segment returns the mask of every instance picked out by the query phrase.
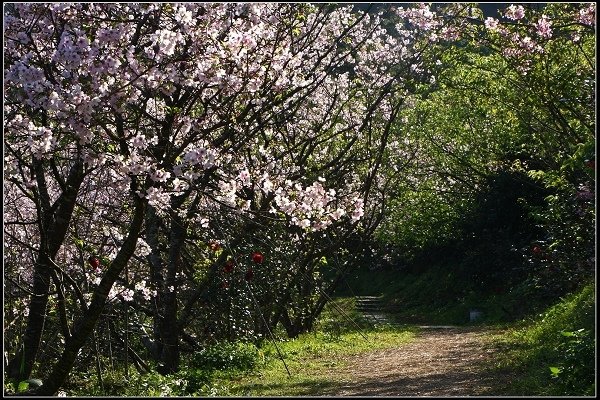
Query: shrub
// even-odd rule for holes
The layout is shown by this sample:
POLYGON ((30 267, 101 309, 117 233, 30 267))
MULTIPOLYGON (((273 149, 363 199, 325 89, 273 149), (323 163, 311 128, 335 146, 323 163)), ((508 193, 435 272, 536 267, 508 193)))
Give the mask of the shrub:
POLYGON ((595 342, 594 335, 595 315, 594 310, 595 302, 594 283, 586 286, 579 291, 566 297, 520 329, 513 331, 503 338, 508 347, 504 353, 503 364, 519 373, 520 379, 510 388, 511 394, 552 396, 571 395, 589 395, 594 393, 595 371, 595 342))
POLYGON ((255 368, 258 354, 258 350, 256 346, 250 343, 234 342, 221 342, 214 345, 208 346, 194 356, 191 364, 192 366, 206 371, 221 370, 233 370, 240 371, 251 370, 255 368))
POLYGON ((582 329, 574 331, 563 331, 561 333, 565 340, 558 346, 558 351, 564 355, 559 366, 550 366, 551 376, 556 379, 557 383, 564 395, 575 393, 580 393, 586 395, 593 395, 594 391, 594 384, 589 378, 594 376, 594 358, 595 342, 590 330, 582 329))

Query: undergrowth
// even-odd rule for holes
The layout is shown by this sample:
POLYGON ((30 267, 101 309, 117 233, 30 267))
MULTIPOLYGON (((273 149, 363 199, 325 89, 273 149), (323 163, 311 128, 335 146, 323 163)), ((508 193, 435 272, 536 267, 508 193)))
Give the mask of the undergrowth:
POLYGON ((345 357, 373 350, 400 346, 410 341, 415 336, 415 330, 409 327, 400 329, 384 325, 374 326, 367 323, 356 310, 354 298, 338 298, 327 304, 313 332, 306 333, 293 340, 280 337, 257 344, 236 342, 221 342, 204 348, 187 359, 178 373, 168 376, 163 376, 155 372, 140 375, 134 370, 129 371, 129 379, 125 379, 122 370, 104 374, 102 387, 92 372, 85 375, 72 375, 64 392, 67 396, 148 396, 152 397, 177 396, 293 396, 325 394, 339 385, 339 369, 345 365, 345 357))
MULTIPOLYGON (((348 357, 375 350, 401 346, 414 338, 416 331, 408 325, 404 328, 369 325, 355 308, 354 298, 341 297, 328 304, 315 326, 315 331, 303 334, 295 339, 284 339, 280 332, 274 340, 266 340, 259 344, 222 342, 209 346, 185 359, 180 372, 170 376, 162 376, 155 372, 142 375, 131 369, 127 380, 119 370, 104 374, 101 387, 93 372, 71 376, 63 393, 70 396, 291 396, 324 395, 336 392, 346 379, 343 373, 348 357)), ((503 324, 505 329, 490 338, 499 349, 495 365, 499 373, 516 377, 505 387, 499 387, 494 395, 546 396, 589 395, 595 394, 595 285, 590 284, 531 317, 503 324)), ((451 275, 445 276, 446 284, 436 286, 432 276, 425 273, 419 277, 385 278, 390 288, 384 293, 384 298, 405 300, 405 316, 421 314, 428 322, 468 324, 467 313, 470 307, 479 307, 485 312, 485 319, 478 323, 493 324, 507 318, 502 314, 527 297, 516 289, 512 292, 485 296, 476 293, 460 295, 453 291, 454 279, 451 275), (417 300, 409 302, 411 296, 424 300, 421 305, 417 300)))
POLYGON ((513 371, 520 378, 514 380, 506 390, 509 395, 561 396, 566 395, 594 395, 595 388, 595 284, 589 284, 579 291, 563 298, 556 304, 537 316, 524 321, 495 339, 501 349, 498 368, 513 371))
POLYGON ((439 265, 420 272, 412 272, 390 268, 373 271, 366 268, 358 269, 346 279, 346 283, 338 289, 338 294, 343 296, 360 295, 381 295, 391 314, 397 321, 412 324, 465 325, 471 324, 470 311, 477 310, 481 312, 481 318, 474 323, 481 324, 502 324, 518 320, 533 310, 543 310, 543 304, 536 304, 526 287, 521 286, 495 291, 483 290, 474 282, 466 281, 450 266, 439 265), (521 300, 525 297, 530 299, 526 304, 521 300))

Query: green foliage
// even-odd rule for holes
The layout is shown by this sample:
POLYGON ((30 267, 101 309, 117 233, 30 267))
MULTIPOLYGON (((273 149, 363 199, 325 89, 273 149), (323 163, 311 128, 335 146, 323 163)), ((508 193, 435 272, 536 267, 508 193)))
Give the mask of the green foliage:
MULTIPOLYGON (((386 215, 377 232, 379 258, 386 258, 401 271, 422 272, 441 264, 448 266, 438 271, 441 275, 451 274, 454 281, 443 283, 426 272, 428 277, 441 285, 441 293, 432 293, 415 277, 410 287, 416 287, 414 297, 400 294, 413 292, 408 286, 394 291, 402 305, 431 317, 436 307, 449 316, 454 306, 476 297, 481 303, 493 293, 498 298, 489 305, 495 310, 507 310, 505 318, 522 316, 531 310, 519 309, 519 294, 535 305, 552 304, 557 298, 580 288, 594 273, 595 228, 595 173, 592 162, 595 158, 594 53, 595 34, 585 27, 570 23, 574 10, 570 5, 547 4, 539 12, 554 19, 553 39, 540 42, 545 51, 530 56, 526 74, 519 64, 522 60, 509 57, 501 50, 510 45, 508 37, 474 24, 472 41, 464 40, 461 46, 434 45, 426 58, 437 75, 434 84, 421 84, 396 122, 397 146, 406 157, 398 184, 390 192, 386 215), (437 305, 430 297, 447 301, 437 305)), ((527 23, 509 27, 511 31, 528 36, 527 23)), ((539 15, 531 9, 527 16, 533 24, 539 15)))
POLYGON ((20 381, 13 379, 9 379, 5 380, 4 387, 5 393, 13 394, 16 393, 21 393, 26 391, 30 389, 36 388, 42 385, 43 382, 39 379, 31 378, 26 380, 20 381))
POLYGON ((215 380, 214 385, 218 394, 225 396, 287 396, 320 395, 326 394, 328 390, 340 386, 340 378, 344 378, 340 370, 345 364, 344 357, 369 351, 401 346, 411 341, 414 336, 414 331, 410 329, 393 329, 386 326, 375 329, 365 329, 366 339, 356 331, 349 331, 334 337, 328 332, 305 333, 293 340, 279 342, 280 349, 291 373, 289 377, 272 343, 267 343, 262 351, 266 360, 259 369, 236 380, 215 380))
POLYGON ((178 372, 176 376, 179 377, 184 384, 181 388, 182 395, 192 395, 198 393, 200 393, 210 387, 214 377, 214 370, 209 370, 187 367, 178 372))
POLYGON ((595 363, 594 355, 595 349, 595 342, 591 331, 587 329, 582 328, 575 331, 563 331, 560 333, 564 336, 564 340, 558 347, 558 351, 564 355, 559 367, 550 367, 552 377, 558 381, 558 385, 562 390, 564 394, 577 393, 583 390, 585 395, 589 395, 593 394, 593 384, 590 385, 590 377, 593 377, 595 373, 594 367, 595 363), (582 377, 584 381, 581 381, 582 377))
POLYGON ((133 378, 128 381, 125 390, 125 395, 136 396, 143 392, 145 396, 156 397, 165 397, 181 395, 185 393, 186 381, 178 377, 164 376, 154 372, 146 374, 142 375, 135 374, 133 378))
POLYGON ((240 371, 251 370, 255 368, 258 351, 257 347, 251 343, 233 342, 223 342, 208 346, 194 355, 190 366, 208 371, 215 370, 236 370, 240 371))
POLYGON ((22 382, 19 382, 17 389, 18 392, 22 392, 27 390, 29 387, 29 382, 25 381, 20 381, 22 382))
POLYGON ((521 326, 496 339, 503 349, 499 367, 514 371, 521 378, 513 383, 511 387, 507 389, 511 395, 540 395, 549 396, 572 395, 590 395, 594 394, 595 368, 595 290, 593 284, 589 284, 579 291, 566 297, 536 318, 525 322, 521 326))
POLYGON ((177 374, 169 376, 164 376, 154 371, 149 373, 141 374, 134 369, 129 369, 129 378, 126 378, 124 369, 116 369, 112 370, 105 370, 102 374, 102 386, 98 381, 96 375, 90 371, 80 371, 70 376, 64 388, 64 393, 68 396, 91 396, 104 397, 109 396, 164 397, 185 395, 186 391, 187 381, 177 374))

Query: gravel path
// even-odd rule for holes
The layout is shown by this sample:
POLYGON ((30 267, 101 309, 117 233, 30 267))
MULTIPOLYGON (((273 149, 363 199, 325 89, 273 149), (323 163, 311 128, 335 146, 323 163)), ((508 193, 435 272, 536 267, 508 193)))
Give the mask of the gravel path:
POLYGON ((394 349, 382 350, 347 358, 347 365, 339 373, 346 378, 343 385, 330 395, 343 396, 470 396, 495 395, 494 388, 510 379, 508 376, 501 376, 497 373, 486 372, 483 366, 490 358, 494 351, 485 339, 488 331, 481 328, 423 329, 414 341, 404 346, 394 349))

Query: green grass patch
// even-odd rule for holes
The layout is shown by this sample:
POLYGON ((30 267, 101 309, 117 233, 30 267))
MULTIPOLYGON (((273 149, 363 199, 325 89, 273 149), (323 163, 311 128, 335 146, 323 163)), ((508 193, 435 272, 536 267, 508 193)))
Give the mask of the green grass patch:
POLYGON ((346 278, 347 282, 338 289, 337 294, 346 296, 353 295, 380 295, 388 306, 393 318, 398 322, 413 324, 422 324, 443 325, 504 324, 520 320, 526 316, 544 310, 547 306, 547 300, 539 297, 528 285, 517 285, 513 287, 494 290, 478 286, 474 281, 466 279, 460 272, 460 266, 440 264, 418 272, 410 272, 405 269, 383 268, 374 270, 364 267, 355 270, 346 278), (470 321, 470 310, 477 310, 482 312, 481 318, 475 322, 470 321))
POLYGON ((282 332, 278 333, 277 344, 292 377, 289 377, 275 345, 271 340, 265 340, 259 347, 251 343, 231 342, 216 343, 194 354, 184 362, 179 373, 164 377, 156 372, 140 374, 131 367, 129 371, 129 379, 124 378, 124 370, 104 371, 102 387, 93 370, 71 374, 63 391, 68 396, 136 396, 140 397, 209 396, 294 396, 327 394, 345 382, 341 371, 347 364, 347 357, 379 349, 398 347, 410 342, 415 335, 416 329, 409 327, 400 329, 385 325, 371 326, 355 308, 354 298, 337 298, 325 306, 320 318, 316 323, 314 332, 306 333, 293 340, 283 338, 282 332))
POLYGON ((278 356, 277 350, 273 344, 269 343, 260 350, 264 359, 262 366, 255 371, 232 380, 230 376, 216 379, 209 389, 202 394, 207 394, 227 396, 293 396, 325 394, 344 383, 344 376, 339 373, 346 364, 345 357, 375 350, 401 346, 411 341, 414 336, 414 330, 401 330, 388 327, 379 327, 362 331, 367 339, 357 332, 348 332, 337 335, 321 332, 304 334, 295 339, 284 341, 278 343, 284 361, 289 369, 291 376, 287 374, 285 366, 278 356))
POLYGON ((497 366, 501 369, 514 372, 518 377, 509 387, 505 388, 506 394, 513 395, 562 396, 567 395, 594 395, 595 388, 595 285, 589 284, 579 291, 567 296, 538 316, 525 321, 494 339, 502 349, 497 366))
POLYGON ((344 383, 344 377, 341 371, 347 364, 346 357, 380 349, 391 348, 404 345, 412 340, 416 330, 410 327, 399 329, 384 325, 375 327, 367 323, 360 313, 356 311, 354 298, 338 298, 327 304, 315 326, 314 332, 306 333, 293 340, 278 340, 277 345, 285 364, 281 359, 277 349, 272 341, 265 341, 262 347, 258 349, 256 367, 244 372, 218 371, 212 376, 212 380, 193 394, 211 396, 286 396, 323 395, 331 392, 344 383), (286 370, 286 365, 290 372, 290 377, 286 370))

